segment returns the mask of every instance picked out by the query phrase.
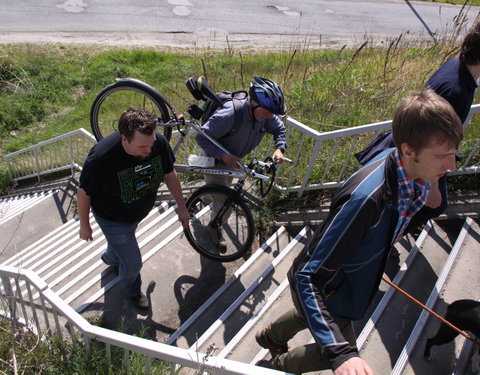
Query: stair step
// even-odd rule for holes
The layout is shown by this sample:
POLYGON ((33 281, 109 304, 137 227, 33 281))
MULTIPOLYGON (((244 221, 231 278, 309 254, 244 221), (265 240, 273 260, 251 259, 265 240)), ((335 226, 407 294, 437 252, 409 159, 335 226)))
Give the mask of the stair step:
MULTIPOLYGON (((433 290, 429 300, 431 300, 431 309, 440 315, 444 316, 447 306, 455 300, 464 299, 480 300, 480 291, 478 287, 480 283, 480 274, 478 270, 480 266, 480 260, 478 256, 478 251, 480 243, 480 227, 471 219, 467 219, 457 240, 452 251, 452 256, 446 264, 438 283, 433 290)), ((471 343, 460 335, 453 341, 445 345, 435 346, 431 349, 432 362, 425 361, 423 354, 426 339, 435 335, 441 323, 440 321, 426 312, 422 312, 422 316, 418 324, 418 331, 410 346, 404 349, 403 355, 397 362, 395 373, 408 374, 430 373, 467 374, 471 373, 470 364, 468 360, 463 363, 459 363, 459 359, 466 341, 471 343)), ((464 356, 469 356, 471 347, 465 350, 464 356)))
MULTIPOLYGON (((375 323, 375 327, 366 340, 367 344, 362 347, 360 352, 362 357, 370 364, 374 373, 390 373, 393 367, 394 359, 399 356, 422 309, 399 292, 394 292, 384 311, 375 323)), ((399 287, 424 304, 439 275, 451 249, 452 245, 448 236, 437 224, 433 223, 428 231, 428 235, 421 244, 421 248, 404 271, 405 275, 400 279, 394 280, 399 287)))
MULTIPOLYGON (((248 355, 247 349, 251 349, 253 345, 256 350, 260 349, 250 337, 255 331, 249 332, 247 336, 243 337, 236 336, 238 331, 251 319, 255 319, 265 304, 268 303, 270 297, 284 281, 287 273, 294 259, 303 248, 312 234, 310 228, 305 227, 287 246, 252 284, 246 288, 244 292, 218 319, 190 348, 203 352, 213 345, 222 350, 233 340, 244 345, 241 349, 235 351, 235 355, 248 355)), ((248 359, 242 358, 243 362, 248 359)))
POLYGON ((284 227, 281 227, 227 280, 202 306, 193 313, 190 317, 167 341, 167 343, 186 348, 190 347, 218 318, 245 290, 246 287, 256 280, 261 273, 266 268, 272 263, 274 259, 287 244, 290 240, 290 236, 284 227))

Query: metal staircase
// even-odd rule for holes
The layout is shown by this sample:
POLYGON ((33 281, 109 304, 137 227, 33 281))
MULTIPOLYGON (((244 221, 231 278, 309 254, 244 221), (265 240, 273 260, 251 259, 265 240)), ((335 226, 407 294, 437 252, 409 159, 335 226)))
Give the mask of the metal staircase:
MULTIPOLYGON (((94 337, 109 345, 114 344, 125 349, 192 368, 196 363, 214 361, 216 374, 270 373, 250 366, 269 354, 256 344, 253 336, 256 331, 292 307, 286 273, 294 258, 311 236, 313 228, 321 224, 328 211, 328 204, 313 210, 290 212, 280 217, 275 233, 263 244, 259 243, 247 259, 221 264, 204 259, 189 246, 177 220, 174 207, 164 203, 154 208, 138 227, 137 234, 143 257, 142 287, 153 306, 146 314, 138 314, 122 294, 117 276, 99 259, 106 242, 92 216, 93 242, 83 242, 78 237, 78 222, 62 214, 56 221, 46 204, 53 197, 51 206, 61 206, 68 198, 67 188, 59 200, 59 189, 0 200, 0 292, 8 296, 10 292, 21 292, 19 299, 9 298, 10 307, 14 305, 26 324, 33 320, 45 325, 51 318, 62 331, 57 314, 87 337, 94 337), (89 326, 79 318, 102 315, 103 326, 111 330, 89 326), (147 328, 147 342, 119 333, 137 334, 142 326, 147 328), (9 237, 17 232, 26 241, 13 244, 9 237), (24 304, 41 315, 27 314, 24 304), (21 218, 24 225, 20 228, 17 223, 21 218), (158 344, 166 341, 168 349, 158 344)), ((384 273, 398 285, 439 313, 443 313, 448 303, 461 298, 479 299, 480 231, 474 217, 478 218, 478 195, 452 198, 448 212, 439 221, 428 224, 418 236, 408 236, 397 244, 384 273)), ((367 316, 355 324, 361 353, 377 374, 469 374, 468 361, 472 347, 460 336, 453 343, 432 349, 433 363, 427 363, 422 356, 425 339, 433 334, 439 323, 426 315, 423 310, 382 283, 367 316)), ((390 127, 389 121, 320 134, 292 119, 287 119, 291 134, 299 133, 298 141, 292 136, 292 154, 297 163, 308 165, 306 172, 293 165, 281 171, 276 189, 294 191, 300 196, 304 191, 337 187, 358 166, 352 155, 358 141, 390 127), (330 171, 339 143, 348 145, 348 157, 339 156, 343 163, 339 176, 330 171), (315 144, 313 148, 305 148, 304 141, 311 138, 315 144)), ((81 129, 5 156, 13 180, 19 181, 71 169, 72 178, 81 167, 86 154, 95 141, 89 133, 81 129), (43 164, 57 148, 66 150, 68 156, 43 164)), ((456 174, 478 173, 478 153, 480 141, 475 133, 464 162, 456 174)), ((290 346, 312 341, 306 330, 293 339, 290 346)), ((9 313, 0 298, 0 313, 9 313)), ((474 105, 470 114, 480 113, 480 105, 474 105)))
MULTIPOLYGON (((231 264, 220 264, 203 259, 188 245, 176 216, 175 207, 164 203, 154 208, 139 226, 137 232, 144 262, 142 274, 153 309, 143 318, 138 316, 122 298, 117 276, 99 259, 106 242, 92 216, 93 242, 83 242, 78 239, 78 222, 72 219, 3 262, 4 266, 32 270, 62 299, 78 312, 86 316, 103 313, 106 328, 118 329, 122 315, 134 321, 129 323, 132 333, 142 324, 150 328, 149 338, 188 350, 193 353, 208 353, 213 356, 251 364, 269 356, 268 352, 257 345, 254 339, 255 332, 292 307, 286 274, 294 258, 312 235, 312 230, 307 226, 292 235, 285 227, 281 227, 247 259, 243 259, 231 264)), ((396 284, 420 301, 442 314, 448 303, 461 298, 480 299, 480 276, 479 269, 480 229, 474 219, 468 218, 454 221, 430 222, 416 238, 408 236, 397 243, 387 265, 386 274, 396 284)), ((409 374, 469 374, 468 359, 471 347, 461 336, 450 344, 432 348, 434 360, 431 364, 422 358, 425 339, 433 335, 439 324, 437 320, 429 317, 420 307, 382 283, 367 318, 356 323, 360 352, 376 373, 409 374)), ((291 341, 290 346, 311 342, 311 335, 305 330, 291 341)), ((29 291, 23 281, 17 285, 27 300, 29 291)), ((37 301, 38 293, 33 293, 32 298, 37 301)))

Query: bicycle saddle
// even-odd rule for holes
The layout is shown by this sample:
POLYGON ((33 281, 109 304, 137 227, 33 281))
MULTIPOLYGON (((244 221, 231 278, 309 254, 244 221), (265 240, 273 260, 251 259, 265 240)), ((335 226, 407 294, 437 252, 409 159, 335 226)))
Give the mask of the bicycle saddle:
POLYGON ((198 76, 193 76, 188 78, 185 82, 185 84, 195 99, 205 101, 211 100, 216 102, 219 106, 223 106, 222 102, 217 96, 210 88, 207 83, 207 79, 203 76, 197 77, 198 76))

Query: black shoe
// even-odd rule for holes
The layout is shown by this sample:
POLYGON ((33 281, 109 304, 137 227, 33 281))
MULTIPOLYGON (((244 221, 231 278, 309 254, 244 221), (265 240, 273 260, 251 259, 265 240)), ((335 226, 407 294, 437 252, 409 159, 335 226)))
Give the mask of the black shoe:
POLYGON ((106 259, 104 254, 102 254, 101 259, 105 264, 111 267, 114 274, 119 275, 119 269, 118 265, 111 265, 106 259))
POLYGON ((268 336, 268 331, 269 331, 268 327, 266 327, 260 331, 256 332, 255 338, 257 342, 260 346, 269 350, 272 357, 274 359, 279 355, 287 352, 288 350, 288 346, 286 345, 279 345, 272 342, 268 336))
POLYGON ((268 360, 264 359, 257 361, 255 365, 258 366, 271 369, 274 369, 279 370, 275 367, 273 359, 268 360))
POLYGON ((142 293, 141 293, 137 296, 130 297, 131 300, 134 305, 138 308, 142 310, 147 310, 149 307, 149 303, 147 297, 142 293))

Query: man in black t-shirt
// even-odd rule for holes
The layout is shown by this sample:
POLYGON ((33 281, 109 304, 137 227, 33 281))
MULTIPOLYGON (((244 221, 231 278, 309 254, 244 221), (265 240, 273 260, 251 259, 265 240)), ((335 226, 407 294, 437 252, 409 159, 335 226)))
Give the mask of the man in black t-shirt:
POLYGON ((175 159, 167 140, 164 136, 155 131, 156 121, 155 117, 142 109, 131 108, 123 113, 119 121, 119 130, 103 139, 91 149, 85 162, 80 178, 80 186, 78 190, 78 207, 80 222, 80 238, 84 240, 92 240, 92 230, 89 220, 90 208, 107 240, 107 247, 101 258, 107 264, 117 269, 123 289, 137 307, 144 309, 148 308, 148 301, 141 291, 141 275, 142 259, 135 232, 140 221, 145 218, 154 205, 159 185, 164 180, 178 206, 178 217, 184 226, 188 225, 188 216, 179 181, 173 166, 175 159))

